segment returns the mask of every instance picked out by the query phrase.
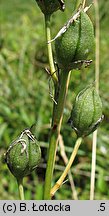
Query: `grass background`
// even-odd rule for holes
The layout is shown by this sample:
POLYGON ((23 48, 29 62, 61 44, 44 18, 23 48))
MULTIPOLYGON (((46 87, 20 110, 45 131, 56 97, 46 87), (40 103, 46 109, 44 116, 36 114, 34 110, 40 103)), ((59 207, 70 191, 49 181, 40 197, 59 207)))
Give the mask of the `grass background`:
MULTIPOLYGON (((1 0, 0 3, 0 55, 0 199, 19 199, 18 194, 17 184, 15 179, 2 161, 2 156, 9 146, 12 141, 20 134, 22 130, 30 126, 35 123, 37 124, 36 136, 41 145, 42 153, 42 158, 39 168, 30 175, 24 178, 25 199, 42 199, 45 172, 47 157, 47 152, 51 119, 52 115, 52 101, 49 95, 48 76, 45 71, 44 68, 48 66, 47 53, 45 40, 44 23, 43 15, 34 0, 25 1, 27 0, 1 0)), ((103 104, 103 112, 105 117, 103 122, 98 130, 97 157, 96 176, 95 199, 109 199, 109 56, 108 52, 109 44, 109 1, 99 0, 100 18, 100 94, 103 104)), ((66 148, 66 153, 69 158, 76 139, 76 137, 74 132, 66 123, 69 117, 73 101, 77 93, 89 84, 94 81, 94 67, 95 61, 89 68, 81 71, 72 71, 71 77, 64 115, 63 123, 61 131, 66 148)), ((92 134, 85 139, 79 151, 73 166, 72 169, 72 173, 78 196, 79 199, 89 199, 90 185, 91 155, 92 139, 92 134)), ((66 11, 63 13, 59 11, 52 16, 52 37, 54 37, 60 28, 72 14, 75 1, 71 0, 66 1, 66 11)), ((55 195, 55 199, 72 199, 72 192, 68 180, 55 195)), ((64 169, 64 163, 60 153, 60 149, 58 149, 56 160, 56 165, 54 173, 53 185, 64 169)), ((95 22, 94 7, 91 7, 89 14, 95 27, 95 22)), ((87 4, 91 2, 87 0, 87 4)))

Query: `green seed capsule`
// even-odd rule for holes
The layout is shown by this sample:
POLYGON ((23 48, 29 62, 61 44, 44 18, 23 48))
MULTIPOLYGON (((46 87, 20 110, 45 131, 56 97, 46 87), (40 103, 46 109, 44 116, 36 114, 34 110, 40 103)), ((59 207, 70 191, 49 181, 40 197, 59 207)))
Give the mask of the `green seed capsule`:
POLYGON ((9 168, 12 173, 17 179, 22 178, 27 175, 31 173, 38 165, 40 161, 41 155, 41 150, 39 145, 37 141, 30 131, 31 130, 25 129, 27 130, 24 130, 18 138, 18 139, 13 142, 10 146, 7 152, 6 153, 6 162, 9 168))
POLYGON ((60 10, 64 11, 65 7, 65 4, 63 0, 53 0, 55 1, 51 0, 36 0, 36 1, 40 8, 42 12, 46 15, 50 15, 54 12, 60 9, 60 10))
POLYGON ((70 25, 68 27, 65 32, 60 35, 55 41, 55 46, 57 61, 59 65, 60 68, 64 68, 68 70, 74 69, 75 68, 79 69, 83 63, 85 63, 89 55, 93 52, 94 48, 94 32, 92 23, 88 15, 83 11, 81 11, 79 17, 76 19, 77 20, 72 22, 69 20, 70 25))
POLYGON ((78 136, 86 136, 95 131, 98 126, 102 120, 103 119, 102 110, 102 105, 101 100, 97 92, 94 87, 95 86, 90 86, 92 87, 88 87, 80 92, 77 96, 75 101, 74 104, 73 108, 71 112, 71 116, 68 122, 71 123, 72 128, 75 130, 78 136))

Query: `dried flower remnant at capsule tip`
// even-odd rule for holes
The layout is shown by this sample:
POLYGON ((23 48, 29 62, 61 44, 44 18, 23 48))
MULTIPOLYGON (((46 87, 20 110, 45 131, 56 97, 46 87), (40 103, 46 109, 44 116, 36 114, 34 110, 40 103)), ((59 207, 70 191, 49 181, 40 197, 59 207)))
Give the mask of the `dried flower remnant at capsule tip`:
POLYGON ((29 129, 25 129, 21 134, 10 146, 6 153, 6 161, 7 165, 11 172, 17 179, 22 178, 27 175, 31 173, 38 165, 40 161, 41 155, 41 150, 38 142, 34 136, 29 129))
POLYGON ((36 1, 42 12, 46 15, 50 15, 54 12, 60 9, 62 11, 66 10, 65 9, 65 4, 63 0, 53 0, 55 1, 51 0, 36 0, 36 1))
POLYGON ((85 66, 89 65, 89 63, 91 63, 90 55, 94 52, 94 32, 93 25, 89 17, 86 13, 85 7, 84 9, 80 8, 76 14, 72 17, 71 18, 60 31, 56 37, 55 38, 55 47, 57 62, 60 68, 68 70, 75 69, 80 69, 83 64, 85 64, 85 66), (90 57, 89 58, 89 59, 86 58, 90 57))
POLYGON ((69 120, 67 121, 72 125, 70 126, 74 129, 78 136, 86 136, 95 131, 103 119, 102 110, 102 105, 101 100, 94 86, 89 86, 81 91, 77 96, 75 100, 74 105, 71 112, 71 116, 69 120))

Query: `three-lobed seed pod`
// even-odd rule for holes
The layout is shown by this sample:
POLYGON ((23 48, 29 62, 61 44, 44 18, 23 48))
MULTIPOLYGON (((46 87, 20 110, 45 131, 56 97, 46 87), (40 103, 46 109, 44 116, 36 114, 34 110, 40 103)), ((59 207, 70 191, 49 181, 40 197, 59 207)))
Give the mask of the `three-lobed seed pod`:
POLYGON ((38 142, 29 129, 25 129, 21 134, 10 146, 6 153, 6 159, 5 159, 8 166, 8 167, 13 175, 18 179, 20 179, 29 174, 37 167, 40 161, 41 155, 41 150, 38 142))
POLYGON ((42 12, 46 15, 51 15, 51 14, 59 9, 63 11, 64 11, 65 7, 65 4, 63 0, 53 0, 55 1, 51 0, 36 0, 36 1, 42 12))
POLYGON ((72 109, 70 119, 67 121, 72 125, 70 126, 74 129, 78 136, 86 136, 96 130, 103 118, 102 111, 102 105, 101 100, 94 86, 88 86, 88 87, 84 89, 78 94, 76 98, 72 109))
POLYGON ((68 24, 68 28, 67 29, 65 25, 66 30, 55 40, 55 47, 57 62, 60 68, 63 69, 69 70, 77 68, 78 70, 81 66, 83 62, 84 64, 90 54, 92 54, 92 53, 94 49, 94 34, 93 25, 89 17, 84 10, 81 10, 76 20, 74 18, 73 21, 69 20, 67 24, 68 24))

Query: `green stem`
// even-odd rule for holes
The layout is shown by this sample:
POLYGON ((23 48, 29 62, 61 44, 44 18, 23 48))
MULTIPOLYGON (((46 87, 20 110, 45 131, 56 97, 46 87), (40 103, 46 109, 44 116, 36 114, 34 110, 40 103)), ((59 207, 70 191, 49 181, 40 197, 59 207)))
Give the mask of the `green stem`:
POLYGON ((53 59, 52 48, 51 43, 49 43, 47 42, 51 40, 50 22, 50 15, 45 15, 45 25, 46 37, 48 52, 48 56, 50 69, 50 73, 55 84, 59 81, 58 80, 57 76, 55 72, 55 69, 53 59))
POLYGON ((20 200, 24 200, 24 196, 23 183, 23 179, 17 179, 18 187, 20 200))
POLYGON ((47 165, 45 181, 44 195, 44 199, 50 199, 50 195, 51 185, 53 173, 55 159, 57 146, 58 142, 58 138, 60 133, 61 124, 62 120, 63 112, 66 96, 67 90, 68 89, 69 75, 71 74, 66 71, 62 71, 60 77, 60 83, 58 89, 59 90, 57 98, 57 105, 53 105, 56 107, 54 107, 53 118, 51 132, 49 146, 48 158, 47 165))

